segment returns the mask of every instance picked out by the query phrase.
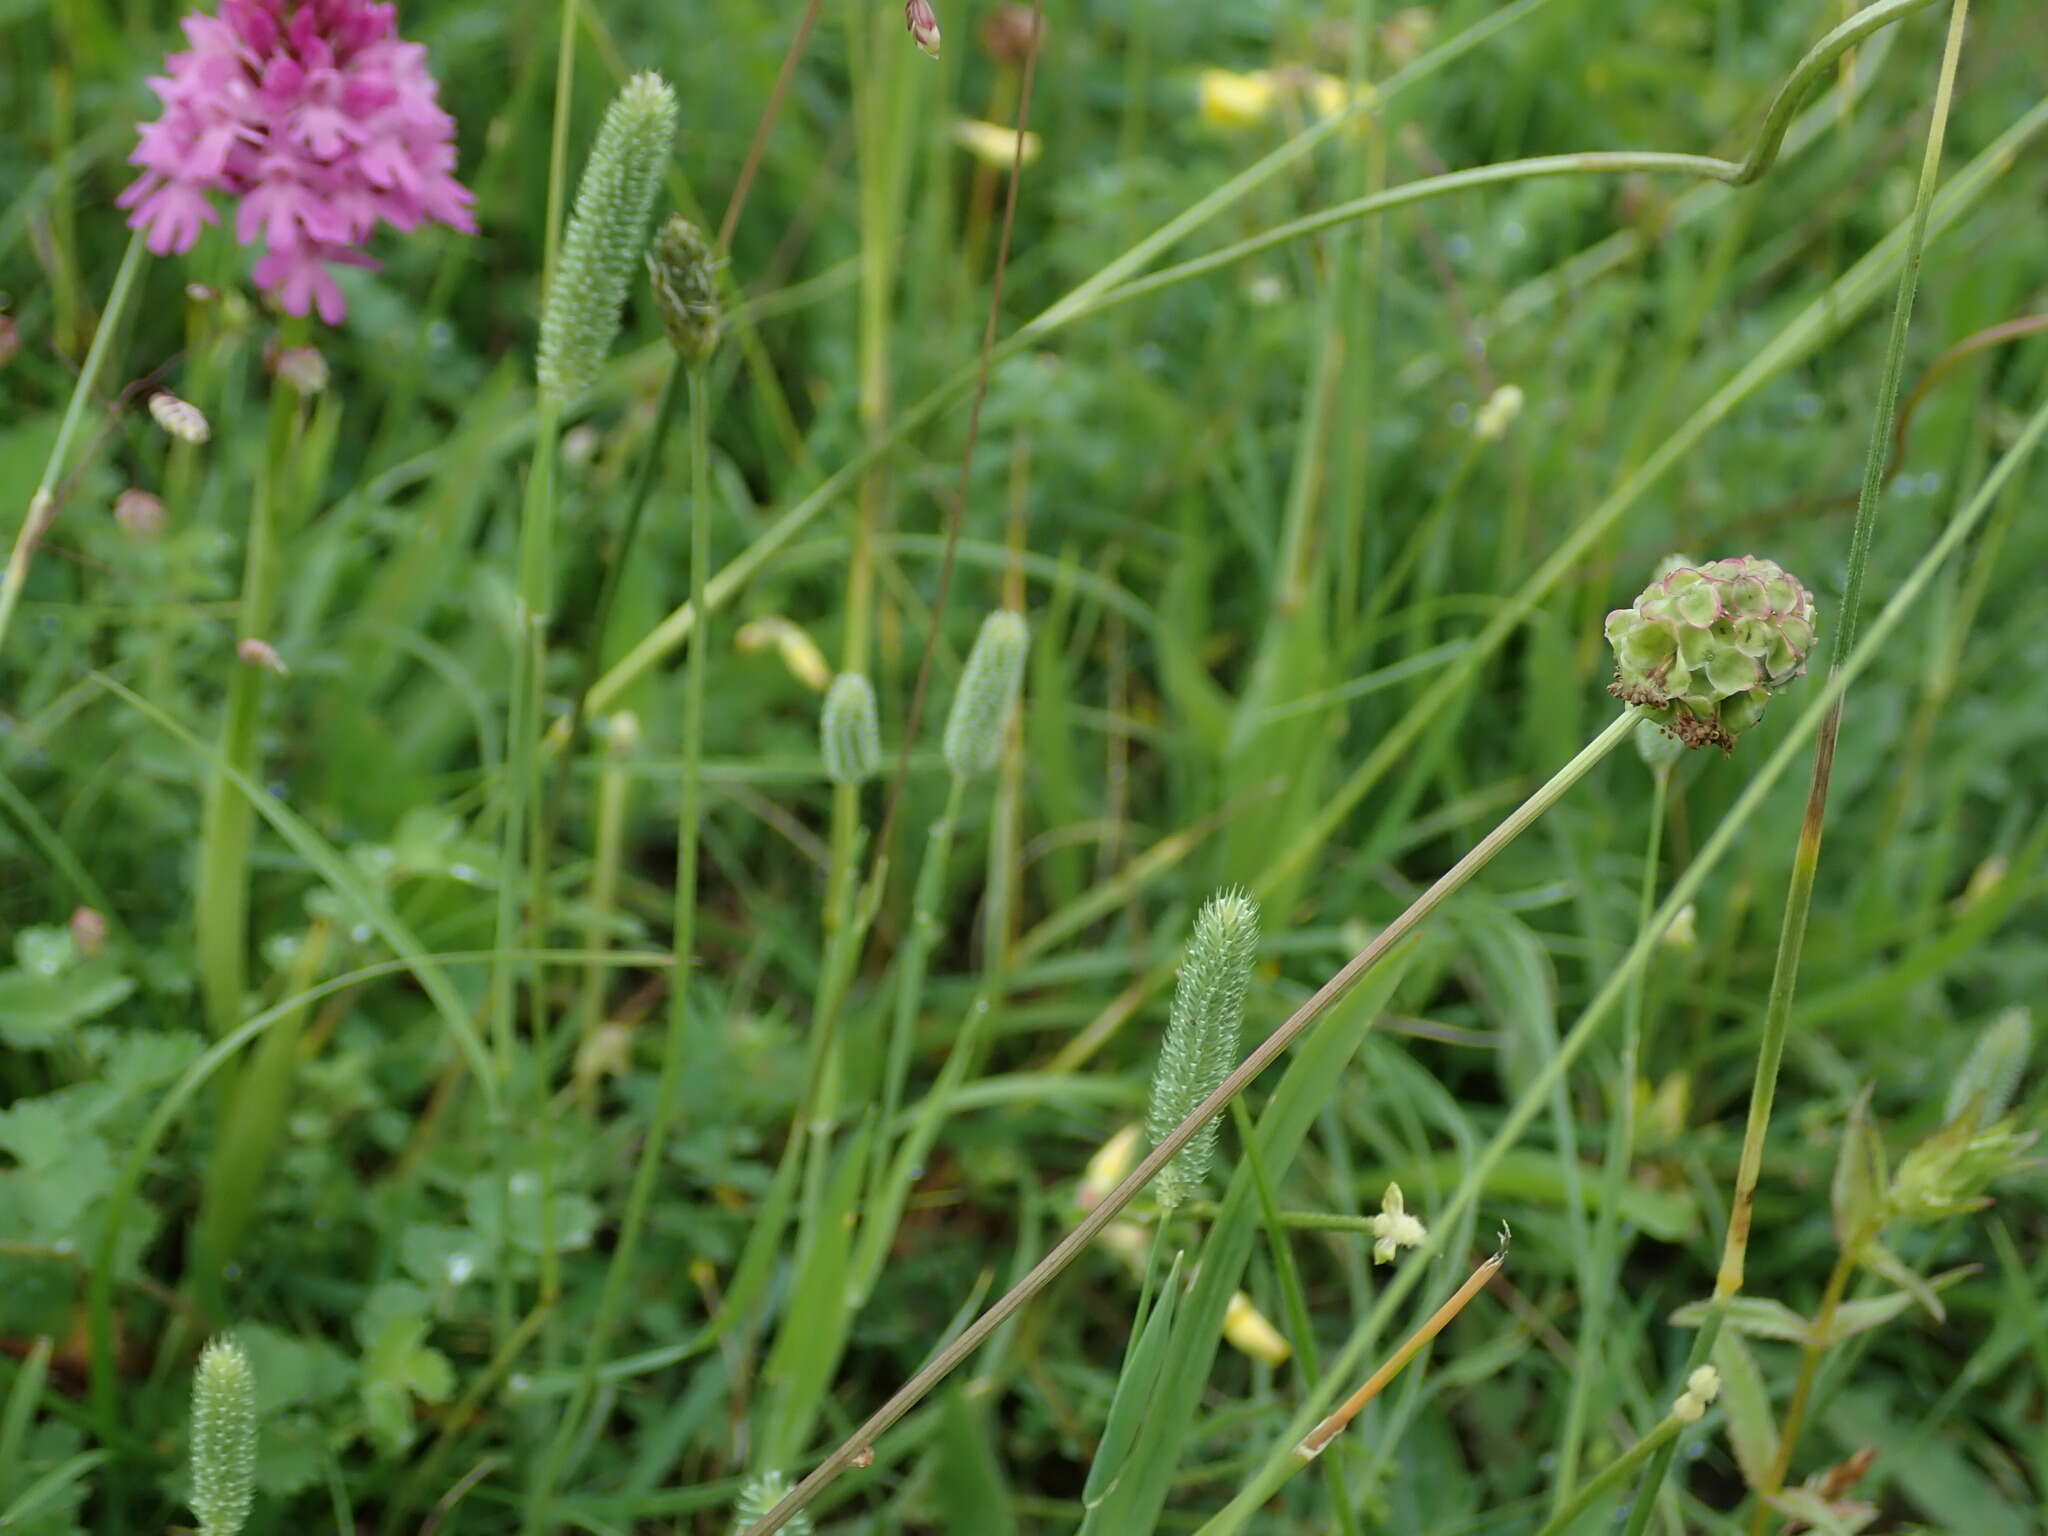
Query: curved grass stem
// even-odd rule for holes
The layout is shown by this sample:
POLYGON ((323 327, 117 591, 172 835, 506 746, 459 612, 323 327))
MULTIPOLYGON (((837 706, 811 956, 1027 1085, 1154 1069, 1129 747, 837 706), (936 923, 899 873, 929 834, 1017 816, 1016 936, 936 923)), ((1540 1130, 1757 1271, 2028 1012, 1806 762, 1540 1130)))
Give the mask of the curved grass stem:
MULTIPOLYGON (((1696 1334, 1686 1371, 1706 1363, 1733 1299, 1741 1291, 1756 1196, 1813 896, 1842 709, 1843 690, 1838 689, 1816 739, 1809 795, 1793 861, 1722 1256, 1709 1310, 1696 1334)), ((1899 279, 1850 548, 1844 593, 1830 652, 1829 682, 1839 681, 1855 640, 1862 592, 1904 368, 1906 345, 1931 215, 1969 1, 1954 0, 1899 279)), ((1654 1459, 1630 1518, 1626 1536, 1641 1536, 1674 1453, 1667 1447, 1654 1459)))
POLYGON ((1464 886, 1636 728, 1641 716, 1627 709, 1421 895, 1263 1041, 1111 1191, 1013 1287, 901 1387, 744 1536, 768 1536, 811 1501, 1000 1326, 1069 1265, 1195 1134, 1422 925, 1446 899, 1464 886))
POLYGON ((131 237, 59 427, 58 434, 19 527, 0 581, 0 650, 4 650, 5 642, 38 542, 55 515, 57 490, 83 417, 126 314, 147 249, 140 230, 131 237))

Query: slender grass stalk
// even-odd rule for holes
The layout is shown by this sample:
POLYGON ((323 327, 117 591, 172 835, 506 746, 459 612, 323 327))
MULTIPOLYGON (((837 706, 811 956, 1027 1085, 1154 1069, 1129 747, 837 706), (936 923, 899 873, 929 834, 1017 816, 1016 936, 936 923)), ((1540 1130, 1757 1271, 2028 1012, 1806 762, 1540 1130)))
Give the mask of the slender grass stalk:
POLYGON ((1195 1135, 1219 1112, 1419 926, 1634 730, 1640 716, 1631 708, 1617 718, 1406 909, 1262 1042, 1028 1273, 889 1398, 745 1536, 766 1536, 811 1501, 884 1432, 1069 1264, 1195 1135))
POLYGON ((19 527, 0 581, 0 650, 4 650, 5 642, 38 543, 55 513, 58 486, 68 466, 72 445, 126 314, 147 251, 140 231, 132 236, 117 272, 104 310, 62 418, 55 441, 19 527))
MULTIPOLYGON (((1579 1358, 1585 1362, 1597 1357, 1623 1255, 1619 1242, 1621 1189, 1630 1175, 1634 1154, 1637 1084, 1640 1070, 1642 1021, 1647 972, 1639 969, 1634 975, 1623 1006, 1622 1035, 1612 1105, 1614 1120, 1602 1176, 1602 1206, 1591 1241, 1593 1288, 1586 1298, 1579 1335, 1579 1358)), ((1560 1443, 1553 1495, 1553 1514, 1563 1508, 1573 1493, 1597 1373, 1582 1369, 1574 1374, 1560 1443)), ((1652 768, 1653 793, 1638 902, 1636 927, 1639 935, 1646 930, 1655 912, 1663 829, 1674 762, 1667 761, 1652 768)))
MULTIPOLYGON (((200 987, 208 1024, 217 1037, 240 1022, 246 986, 248 935, 248 856, 255 811, 224 774, 210 776, 202 810, 194 911, 200 987)), ((236 633, 238 643, 267 643, 276 615, 280 572, 281 521, 289 498, 292 455, 305 424, 301 395, 281 379, 273 380, 263 461, 251 502, 236 633)), ((238 655, 232 665, 219 745, 220 758, 234 771, 259 780, 258 735, 268 669, 238 655)), ((295 344, 304 329, 304 321, 287 322, 285 345, 295 344)))
MULTIPOLYGON (((1839 698, 1873 661, 1879 648, 1913 610, 1938 571, 1985 518, 1997 498, 2048 433, 2048 400, 2042 401, 2001 460, 1898 587, 1866 635, 1846 657, 1751 778, 1715 830, 1675 882, 1658 909, 1552 1055, 1530 1079, 1507 1116, 1442 1209, 1427 1241, 1395 1274, 1332 1366, 1323 1386, 1312 1392, 1266 1458, 1269 1469, 1283 1461, 1327 1406, 1329 1381, 1355 1369, 1441 1244, 1443 1234, 1472 1207, 1506 1154, 1549 1103, 1551 1094, 1622 1001, 1665 930, 1734 847, 1748 823, 1809 742, 1839 698)), ((1212 1528, 1210 1536, 1231 1536, 1257 1508, 1234 1505, 1235 1519, 1212 1528)))
POLYGON ((1444 1329, 1495 1275, 1505 1263, 1508 1235, 1503 1229, 1500 1249, 1481 1262, 1453 1295, 1445 1300, 1364 1383, 1312 1430, 1295 1449, 1294 1458, 1303 1463, 1314 1460, 1431 1340, 1444 1329))
MULTIPOLYGON (((1722 1257, 1710 1307, 1694 1339, 1686 1369, 1696 1369, 1707 1361, 1733 1298, 1740 1292, 1764 1150, 1787 1036, 1820 853, 1842 705, 1839 691, 1817 737, 1807 806, 1795 850, 1722 1257)), ((1854 643, 1862 592, 1904 367, 1909 328, 1932 209, 1969 1, 1954 0, 1904 253, 1851 540, 1844 593, 1830 650, 1829 681, 1839 678, 1854 643)), ((1652 1461, 1625 1536, 1641 1536, 1674 1453, 1666 1446, 1652 1461)))
POLYGON ((1630 1476, 1649 1459, 1674 1449, 1679 1436, 1688 1425, 1674 1413, 1665 1416, 1657 1425, 1560 1503, 1538 1532, 1536 1536, 1560 1536, 1600 1498, 1622 1487, 1630 1476))
MULTIPOLYGON (((596 1392, 598 1367, 604 1359, 631 1276, 642 1231, 679 1106, 680 1089, 689 1046, 689 977, 695 951, 699 850, 702 814, 702 748, 706 664, 704 635, 700 630, 691 640, 686 659, 683 720, 683 756, 673 908, 673 947, 676 963, 669 991, 666 1035, 656 1098, 593 1322, 588 1333, 577 1387, 565 1408, 527 1499, 525 1530, 532 1536, 551 1528, 554 1485, 596 1392)), ((710 557, 709 399, 705 364, 697 361, 686 365, 692 468, 690 580, 694 597, 701 601, 710 557)))
MULTIPOLYGON (((1422 179, 1300 219, 1141 279, 1126 280, 1152 258, 1254 191, 1348 119, 1326 119, 1156 231, 993 347, 992 365, 1029 350, 1075 322, 1321 229, 1485 186, 1555 176, 1652 172, 1692 175, 1741 186, 1756 179, 1774 165, 1790 121, 1789 105, 1846 50, 1878 28, 1934 0, 1885 0, 1839 27, 1801 61, 1774 100, 1749 154, 1740 163, 1687 154, 1608 152, 1537 157, 1422 179)), ((1305 859, 1411 746, 1422 721, 1488 657, 1593 541, 1715 422, 1789 360, 1838 327, 1891 257, 1881 246, 1806 313, 1631 476, 1525 584, 1475 644, 1472 655, 1347 780, 1288 860, 1305 859)), ((866 444, 724 566, 706 595, 710 606, 721 606, 855 483, 869 465, 971 391, 983 365, 968 364, 901 414, 881 442, 866 444)), ((599 712, 685 641, 697 615, 686 603, 669 614, 599 680, 588 706, 599 712)), ((1935 207, 1936 225, 1946 225, 2006 167, 2017 147, 2048 126, 2048 102, 2031 110, 1977 158, 1950 205, 1935 207)), ((1547 0, 1519 0, 1383 82, 1371 99, 1379 106, 1547 0)))

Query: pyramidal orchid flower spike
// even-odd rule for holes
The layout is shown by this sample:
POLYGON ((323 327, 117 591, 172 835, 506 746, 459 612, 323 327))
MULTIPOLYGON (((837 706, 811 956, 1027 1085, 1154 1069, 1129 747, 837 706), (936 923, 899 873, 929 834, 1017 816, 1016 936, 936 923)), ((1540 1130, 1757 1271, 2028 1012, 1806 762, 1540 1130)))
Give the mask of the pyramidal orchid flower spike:
POLYGON ((1609 691, 1620 700, 1643 707, 1651 720, 1689 747, 1717 746, 1732 752, 1736 738, 1759 720, 1770 697, 1802 673, 1816 634, 1812 597, 1799 581, 1769 559, 1745 556, 1672 569, 1644 589, 1631 607, 1609 613, 1604 631, 1617 659, 1616 678, 1609 691))
POLYGON ((328 324, 340 324, 347 306, 330 269, 336 265, 375 266, 363 249, 380 221, 404 232, 430 221, 472 233, 471 194, 455 180, 454 122, 438 105, 423 46, 399 41, 394 6, 361 0, 222 0, 218 15, 192 14, 182 24, 190 48, 167 57, 164 74, 148 81, 164 107, 157 120, 143 124, 130 161, 144 171, 117 199, 155 254, 183 253, 195 244, 203 226, 217 223, 216 194, 235 202, 235 236, 243 245, 262 247, 253 278, 295 316, 317 311, 328 324))

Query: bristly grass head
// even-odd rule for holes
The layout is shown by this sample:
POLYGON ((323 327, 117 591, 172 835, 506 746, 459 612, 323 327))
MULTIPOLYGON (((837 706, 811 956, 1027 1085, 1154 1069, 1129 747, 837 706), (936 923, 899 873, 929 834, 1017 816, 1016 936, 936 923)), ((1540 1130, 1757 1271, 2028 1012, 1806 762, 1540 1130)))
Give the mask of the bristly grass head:
POLYGON ((644 249, 644 234, 659 176, 677 130, 677 102, 673 91, 659 75, 647 73, 634 76, 609 106, 578 186, 575 204, 543 309, 538 375, 542 395, 559 406, 591 384, 619 329, 620 313, 635 262, 644 249))
POLYGON ((878 773, 881 761, 876 693, 866 677, 858 673, 843 673, 834 679, 823 703, 820 721, 820 745, 827 775, 836 784, 858 786, 878 773))
POLYGON ((964 666, 944 730, 943 747, 946 764, 956 777, 966 779, 991 771, 999 760, 1010 715, 1020 694, 1029 644, 1028 627, 1022 614, 1000 608, 987 616, 964 666))
MULTIPOLYGON (((786 1474, 778 1471, 768 1471, 749 1478, 743 1487, 734 1507, 733 1532, 744 1532, 760 1521, 788 1492, 792 1485, 786 1474)), ((800 1536, 810 1536, 814 1528, 809 1513, 799 1512, 791 1517, 781 1528, 782 1532, 800 1536)))
MULTIPOLYGON (((1259 936, 1257 903, 1243 891, 1227 890, 1211 898, 1198 914, 1178 979, 1151 1091, 1146 1124, 1148 1139, 1156 1146, 1216 1089, 1238 1062, 1242 1017, 1259 936)), ((1214 1158, 1220 1120, 1212 1117, 1160 1172, 1153 1186, 1160 1207, 1175 1208, 1200 1186, 1214 1158)))
POLYGON ((672 214, 664 223, 646 255, 650 285, 671 345, 686 363, 697 364, 707 361, 718 344, 722 324, 713 247, 696 226, 680 214, 672 214))
POLYGON ((254 1376, 245 1351, 230 1338, 219 1338, 206 1345, 195 1373, 191 1429, 191 1506, 199 1522, 200 1536, 236 1536, 246 1521, 253 1503, 257 1432, 254 1376))

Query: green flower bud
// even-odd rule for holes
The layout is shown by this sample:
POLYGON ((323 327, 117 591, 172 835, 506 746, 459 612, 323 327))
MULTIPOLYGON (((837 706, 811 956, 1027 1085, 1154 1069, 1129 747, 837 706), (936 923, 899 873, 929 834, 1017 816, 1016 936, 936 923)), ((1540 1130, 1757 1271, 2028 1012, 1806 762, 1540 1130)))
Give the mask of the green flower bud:
POLYGON ((1631 607, 1609 613, 1604 630, 1618 662, 1611 694, 1648 710, 1649 718, 1692 748, 1715 745, 1731 752, 1736 738, 1760 719, 1770 696, 1801 674, 1816 635, 1812 597, 1797 580, 1769 559, 1747 556, 1672 570, 1647 587, 1631 607))
POLYGON ((881 757, 876 696, 870 682, 860 673, 842 673, 833 680, 824 700, 820 720, 821 751, 828 777, 836 784, 858 786, 874 776, 880 769, 881 757))
MULTIPOLYGON (((1258 906, 1250 896, 1234 889, 1213 897, 1199 912, 1179 975, 1152 1085, 1146 1121, 1147 1138, 1156 1146, 1214 1091, 1239 1061, 1239 1038, 1247 990, 1258 944, 1258 906)), ((1160 1172, 1153 1186, 1160 1206, 1174 1208, 1200 1186, 1214 1158, 1220 1117, 1212 1117, 1160 1172)))
POLYGON ((1005 730, 1020 693, 1029 641, 1028 628, 1021 614, 1000 608, 986 618, 964 666, 943 735, 943 756, 955 777, 969 778, 992 770, 1000 758, 1005 730))
POLYGON ((245 1351, 231 1339, 219 1338, 206 1345, 195 1374, 191 1429, 191 1506, 199 1522, 200 1536, 236 1536, 249 1515, 253 1500, 257 1432, 254 1376, 245 1351))
MULTIPOLYGON (((786 1475, 778 1471, 770 1471, 753 1476, 744 1485, 734 1507, 734 1521, 732 1529, 735 1534, 746 1531, 763 1518, 789 1491, 792 1485, 786 1475)), ((814 1528, 809 1511, 801 1511, 790 1518, 780 1529, 789 1536, 811 1536, 814 1528)))
POLYGON ((712 247, 692 223, 677 213, 666 220, 646 256, 651 288, 671 345, 687 363, 701 363, 708 359, 719 341, 721 317, 712 247))
POLYGON ((2021 1005, 2004 1010, 1985 1028, 1952 1081, 1944 1109, 1944 1123, 1951 1123, 1970 1115, 1978 1125, 1990 1124, 2003 1115, 2014 1097, 2031 1052, 2033 1029, 2030 1011, 2021 1005))
POLYGON ((676 132, 677 104, 673 90, 655 73, 635 75, 609 106, 579 182, 574 207, 543 308, 537 378, 544 398, 564 404, 591 383, 615 339, 634 261, 643 249, 644 232, 661 170, 676 132))

